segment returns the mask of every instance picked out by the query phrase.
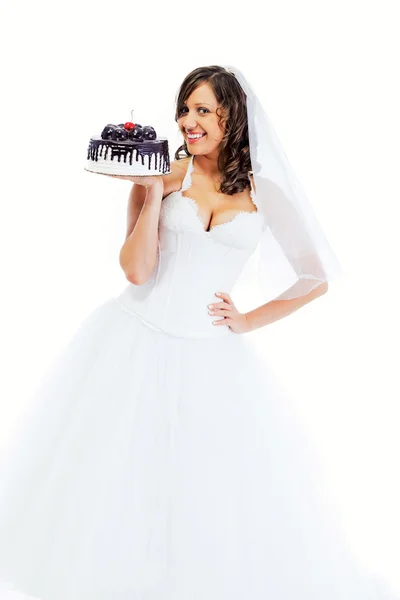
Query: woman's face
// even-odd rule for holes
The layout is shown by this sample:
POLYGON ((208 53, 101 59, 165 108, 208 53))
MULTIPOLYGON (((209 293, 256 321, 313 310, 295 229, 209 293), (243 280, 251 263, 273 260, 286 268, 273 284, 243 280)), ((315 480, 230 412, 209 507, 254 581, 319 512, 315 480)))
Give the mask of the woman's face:
POLYGON ((209 154, 217 150, 224 135, 223 121, 219 125, 219 118, 216 111, 219 106, 211 86, 207 81, 198 86, 186 100, 186 102, 181 108, 178 117, 178 124, 187 144, 188 149, 191 154, 209 154), (202 134, 201 137, 197 135, 192 139, 189 134, 202 134))

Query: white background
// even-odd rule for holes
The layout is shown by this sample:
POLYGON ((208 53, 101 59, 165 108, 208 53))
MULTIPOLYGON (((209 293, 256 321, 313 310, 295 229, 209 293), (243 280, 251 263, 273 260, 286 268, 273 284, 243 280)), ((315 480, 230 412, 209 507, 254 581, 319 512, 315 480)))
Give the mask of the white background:
MULTIPOLYGON (((84 170, 88 139, 108 122, 123 122, 131 119, 150 124, 169 139, 171 156, 181 143, 174 117, 174 98, 185 75, 198 66, 227 63, 238 66, 249 77, 261 97, 288 156, 346 273, 332 284, 328 293, 285 319, 248 334, 279 372, 324 460, 352 544, 362 559, 400 589, 399 385, 398 380, 399 350, 398 285, 399 259, 399 172, 400 96, 398 88, 399 20, 395 15, 398 2, 282 0, 265 3, 262 15, 256 2, 143 2, 103 1, 57 3, 2 1, 1 181, 1 401, 0 430, 2 446, 6 447, 17 419, 46 369, 89 311, 128 285, 117 259, 125 236, 127 200, 131 183, 94 175, 84 170)), ((246 309, 255 308, 254 299, 247 299, 246 309)))

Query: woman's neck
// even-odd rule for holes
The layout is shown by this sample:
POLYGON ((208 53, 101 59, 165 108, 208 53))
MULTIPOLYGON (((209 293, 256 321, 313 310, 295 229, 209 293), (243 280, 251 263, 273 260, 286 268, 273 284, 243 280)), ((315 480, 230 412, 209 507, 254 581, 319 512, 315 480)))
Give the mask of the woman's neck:
POLYGON ((220 182, 221 176, 220 172, 218 168, 218 164, 217 159, 210 158, 205 155, 196 156, 194 154, 192 159, 193 163, 193 172, 198 175, 201 175, 206 177, 212 181, 220 182))

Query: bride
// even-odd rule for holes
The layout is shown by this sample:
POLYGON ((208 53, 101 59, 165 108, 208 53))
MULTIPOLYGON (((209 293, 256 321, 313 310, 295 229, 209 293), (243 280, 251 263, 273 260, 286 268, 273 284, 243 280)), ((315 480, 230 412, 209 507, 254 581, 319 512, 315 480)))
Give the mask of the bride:
POLYGON ((390 592, 361 569, 345 543, 334 514, 321 493, 321 472, 313 449, 290 410, 272 370, 260 359, 246 334, 292 313, 328 291, 328 282, 337 272, 337 262, 296 182, 250 87, 237 69, 215 66, 195 68, 183 81, 177 97, 176 120, 183 138, 168 175, 161 177, 131 177, 126 237, 120 251, 120 265, 129 283, 120 295, 101 304, 85 319, 42 380, 0 470, 0 578, 5 589, 47 600, 389 600, 390 592), (257 248, 261 248, 259 271, 260 286, 282 273, 268 267, 289 262, 293 272, 293 285, 268 302, 245 313, 238 312, 231 292, 245 265, 257 248))

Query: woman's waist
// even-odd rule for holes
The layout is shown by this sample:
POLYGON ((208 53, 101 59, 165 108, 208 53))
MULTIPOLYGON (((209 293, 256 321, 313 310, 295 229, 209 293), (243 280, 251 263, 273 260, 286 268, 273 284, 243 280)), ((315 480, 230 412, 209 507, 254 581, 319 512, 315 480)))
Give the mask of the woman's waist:
POLYGON ((203 295, 190 298, 189 294, 179 293, 162 294, 153 289, 147 295, 141 286, 129 285, 116 299, 125 310, 133 315, 141 318, 142 322, 151 328, 172 335, 188 338, 214 338, 233 333, 227 325, 214 325, 213 322, 221 318, 209 313, 208 304, 216 301, 215 294, 207 293, 203 295))

